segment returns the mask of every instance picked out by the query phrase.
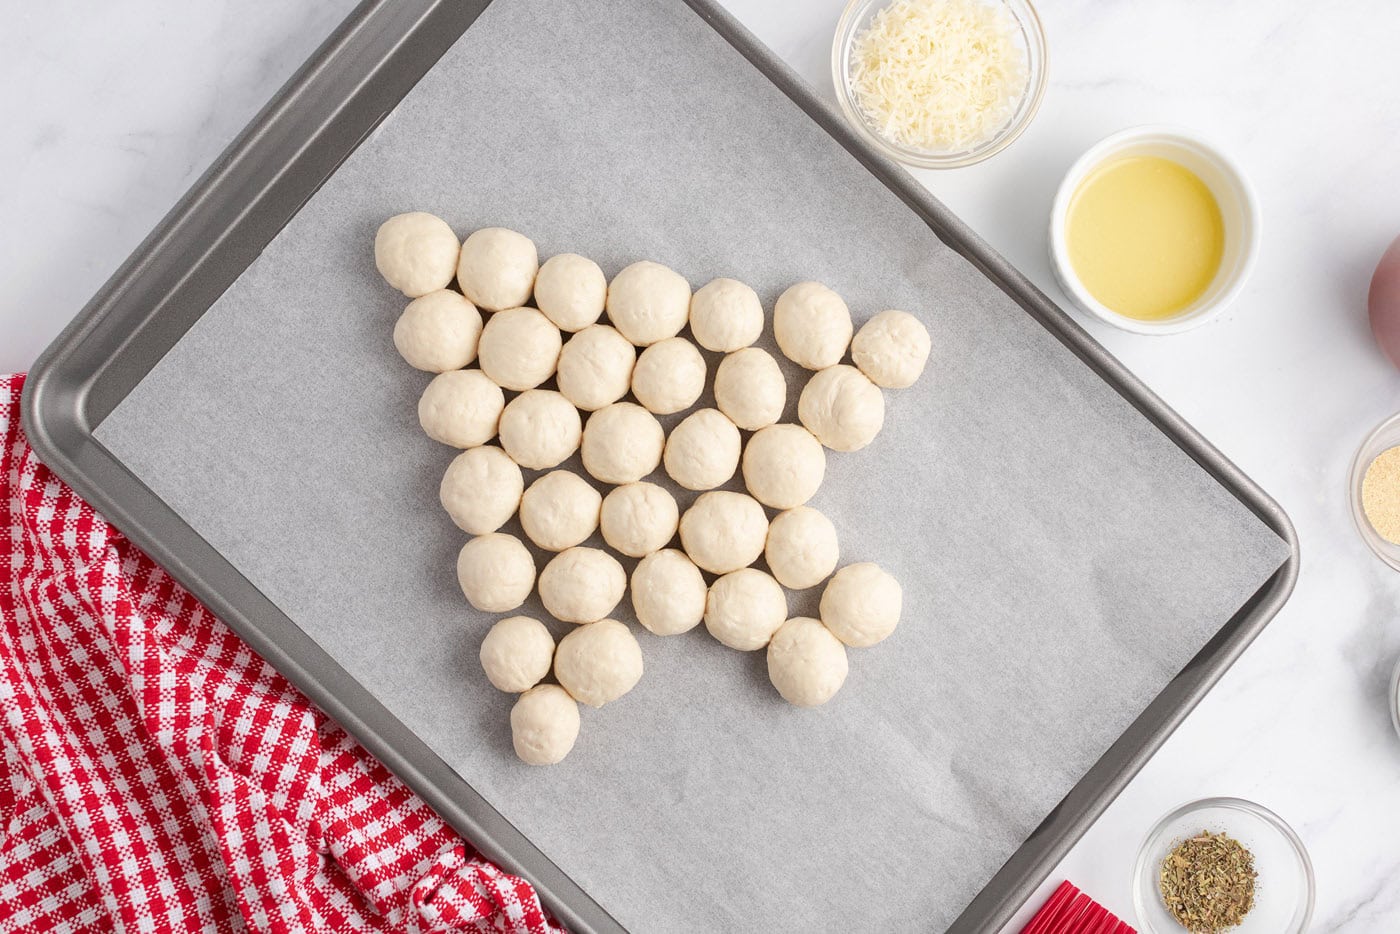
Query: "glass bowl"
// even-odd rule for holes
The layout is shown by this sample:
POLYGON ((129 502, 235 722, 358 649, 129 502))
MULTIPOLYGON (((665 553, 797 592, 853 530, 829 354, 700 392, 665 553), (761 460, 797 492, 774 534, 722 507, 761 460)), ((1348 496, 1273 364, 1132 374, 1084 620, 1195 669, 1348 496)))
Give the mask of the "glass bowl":
POLYGON ((923 168, 956 168, 980 162, 1005 148, 1026 129, 1039 108, 1047 82, 1047 43, 1041 21, 1029 0, 986 0, 988 5, 1003 6, 1019 25, 1019 38, 1025 50, 1027 65, 1027 84, 1010 118, 994 135, 969 149, 956 151, 915 149, 886 139, 867 120, 860 107, 850 80, 850 58, 855 38, 890 0, 849 0, 837 26, 832 53, 833 80, 839 105, 847 120, 862 138, 886 155, 905 164, 923 168))
POLYGON ((1390 683, 1390 702, 1392 723, 1396 731, 1400 735, 1400 663, 1397 664, 1390 683))
POLYGON ((1366 516, 1362 504, 1362 486, 1366 471, 1375 457, 1389 448, 1400 445, 1400 413, 1384 421, 1371 432, 1362 443, 1353 461, 1349 481, 1349 498, 1352 515, 1361 537, 1376 555, 1393 569, 1400 570, 1400 546, 1386 540, 1377 533, 1366 516))
POLYGON ((1254 907, 1239 926, 1230 929, 1230 934, 1302 934, 1308 927, 1313 912, 1315 882, 1311 862, 1300 839, 1282 819, 1264 807, 1242 799, 1219 797, 1189 803, 1169 813, 1150 831, 1139 852, 1134 872, 1134 904, 1142 934, 1182 934, 1185 930, 1166 909, 1159 891, 1160 868, 1164 859, 1179 842, 1202 831, 1223 832, 1241 843, 1253 854, 1257 876, 1254 907))

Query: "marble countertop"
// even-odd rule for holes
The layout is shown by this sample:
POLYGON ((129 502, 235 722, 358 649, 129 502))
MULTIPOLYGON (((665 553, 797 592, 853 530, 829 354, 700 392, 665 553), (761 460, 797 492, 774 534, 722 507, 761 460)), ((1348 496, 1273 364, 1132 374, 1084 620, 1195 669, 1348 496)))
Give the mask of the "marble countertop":
MULTIPOLYGON (((1078 315, 1084 326, 1288 510, 1302 542, 1302 573, 1290 603, 1060 865, 1011 928, 1014 932, 1059 880, 1067 877, 1132 924, 1131 866, 1142 837, 1159 816, 1182 802, 1215 794, 1250 798, 1280 813, 1306 841, 1319 879, 1314 930, 1393 931, 1400 924, 1400 743, 1389 721, 1385 685, 1400 655, 1400 576, 1372 556, 1354 530, 1345 495, 1349 463, 1367 430, 1400 408, 1400 377, 1376 349, 1366 324, 1365 295, 1373 264, 1400 229, 1400 186, 1395 180, 1400 142, 1400 86, 1393 65, 1400 7, 1386 0, 1352 0, 1344 23, 1328 4, 1280 4, 1264 0, 1152 3, 1143 0, 1042 0, 1050 51, 1050 84, 1039 116, 1019 142, 981 166, 915 176, 1062 305, 1046 256, 1046 221, 1056 184, 1075 157, 1099 138, 1128 124, 1178 123, 1219 141, 1250 173, 1263 206, 1264 234, 1260 262, 1243 296, 1223 320, 1185 335, 1158 338, 1129 335, 1078 315)), ((7 4, 0 39, 0 178, 0 334, 0 372, 24 370, 241 128, 353 6, 353 0, 59 3, 7 4)), ((736 16, 828 97, 830 40, 843 0, 724 0, 736 16)))

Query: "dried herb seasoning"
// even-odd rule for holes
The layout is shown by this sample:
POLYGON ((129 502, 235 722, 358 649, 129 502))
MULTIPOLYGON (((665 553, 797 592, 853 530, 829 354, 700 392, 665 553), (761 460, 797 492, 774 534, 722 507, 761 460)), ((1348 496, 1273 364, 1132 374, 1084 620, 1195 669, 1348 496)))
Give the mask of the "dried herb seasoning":
POLYGON ((1218 934, 1240 924, 1253 908, 1257 876, 1253 855, 1241 843, 1225 834, 1203 832, 1179 842, 1163 861, 1160 878, 1160 891, 1167 909, 1182 926, 1193 934, 1218 934))

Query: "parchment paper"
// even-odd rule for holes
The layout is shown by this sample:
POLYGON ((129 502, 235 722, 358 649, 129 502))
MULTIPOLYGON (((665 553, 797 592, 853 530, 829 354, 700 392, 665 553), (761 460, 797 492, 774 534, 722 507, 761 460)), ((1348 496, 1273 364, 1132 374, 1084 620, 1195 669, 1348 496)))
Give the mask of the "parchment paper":
MULTIPOLYGON (((637 931, 901 931, 945 928, 1030 832, 1179 669, 1287 556, 1286 545, 980 274, 938 241, 922 222, 684 5, 649 0, 498 0, 97 432, 106 445, 623 924, 637 931), (439 213, 460 231, 503 224, 533 236, 543 256, 572 250, 596 257, 609 275, 639 257, 668 263, 698 286, 721 274, 757 287, 766 306, 792 281, 819 278, 847 297, 858 322, 886 307, 908 308, 928 322, 936 349, 921 383, 889 394, 886 429, 864 452, 829 455, 826 483, 814 501, 838 526, 844 562, 877 560, 904 583, 904 622, 884 645, 850 652, 851 677, 831 704, 815 711, 785 706, 765 679, 764 654, 727 651, 701 630, 664 640, 640 631, 647 674, 630 696, 584 716, 577 749, 557 768, 526 768, 510 752, 507 697, 487 685, 475 652, 492 619, 469 608, 455 583, 454 558, 464 539, 437 505, 437 481, 454 453, 421 435, 414 407, 427 378, 398 359, 389 335, 403 302, 373 271, 372 234, 386 216, 413 208, 439 213)), ((815 612, 816 592, 791 595, 792 614, 815 612)), ((791 410, 802 378, 788 369, 791 410)))

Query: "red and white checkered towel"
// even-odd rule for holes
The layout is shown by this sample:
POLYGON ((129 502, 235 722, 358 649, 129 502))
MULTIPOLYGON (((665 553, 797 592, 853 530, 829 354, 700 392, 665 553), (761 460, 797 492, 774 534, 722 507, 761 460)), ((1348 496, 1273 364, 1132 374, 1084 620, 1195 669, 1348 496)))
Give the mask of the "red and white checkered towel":
POLYGON ((368 753, 34 458, 20 427, 19 406, 23 376, 0 377, 0 770, 0 934, 54 931, 556 931, 528 883, 487 863, 368 753))

